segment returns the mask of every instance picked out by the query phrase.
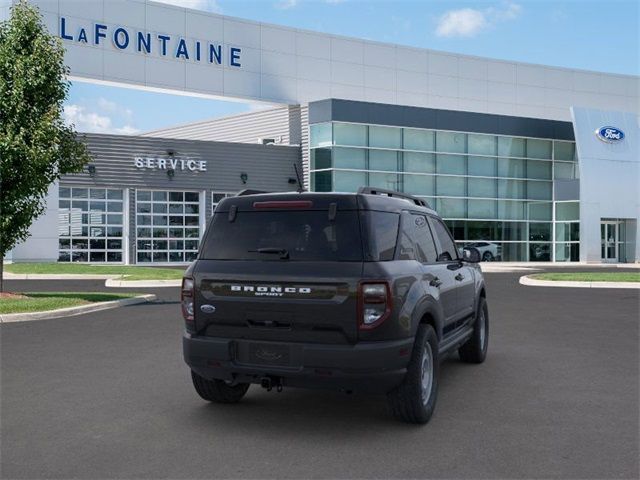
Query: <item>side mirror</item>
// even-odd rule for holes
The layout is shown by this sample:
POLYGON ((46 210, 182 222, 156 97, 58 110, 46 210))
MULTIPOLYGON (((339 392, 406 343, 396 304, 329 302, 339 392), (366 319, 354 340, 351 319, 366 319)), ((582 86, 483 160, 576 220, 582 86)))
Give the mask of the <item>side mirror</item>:
POLYGON ((463 261, 470 263, 477 263, 481 261, 481 257, 480 253, 478 249, 473 247, 463 247, 462 257, 463 261))

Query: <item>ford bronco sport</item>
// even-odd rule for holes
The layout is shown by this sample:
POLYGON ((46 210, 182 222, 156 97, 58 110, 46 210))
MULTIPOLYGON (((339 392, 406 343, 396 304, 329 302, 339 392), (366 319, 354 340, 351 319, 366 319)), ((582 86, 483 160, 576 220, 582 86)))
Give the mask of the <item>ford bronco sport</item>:
POLYGON ((489 328, 485 286, 479 266, 480 253, 474 248, 463 248, 462 259, 444 222, 423 200, 396 192, 362 187, 357 194, 329 193, 293 193, 259 194, 245 192, 220 202, 207 229, 196 261, 186 271, 182 287, 182 310, 186 325, 183 343, 185 361, 189 365, 195 390, 204 400, 226 403, 239 402, 252 383, 279 390, 286 386, 386 393, 394 417, 411 423, 427 423, 434 409, 438 390, 439 361, 456 349, 462 361, 481 364, 486 357, 489 328))

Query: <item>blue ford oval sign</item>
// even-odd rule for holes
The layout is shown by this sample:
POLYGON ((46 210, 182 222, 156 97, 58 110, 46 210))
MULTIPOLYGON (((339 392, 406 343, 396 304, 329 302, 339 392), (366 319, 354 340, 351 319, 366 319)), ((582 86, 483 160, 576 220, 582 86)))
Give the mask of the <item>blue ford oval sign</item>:
POLYGON ((624 139, 624 132, 616 127, 608 126, 603 126, 595 131, 596 135, 601 140, 608 143, 614 143, 620 141, 624 139))

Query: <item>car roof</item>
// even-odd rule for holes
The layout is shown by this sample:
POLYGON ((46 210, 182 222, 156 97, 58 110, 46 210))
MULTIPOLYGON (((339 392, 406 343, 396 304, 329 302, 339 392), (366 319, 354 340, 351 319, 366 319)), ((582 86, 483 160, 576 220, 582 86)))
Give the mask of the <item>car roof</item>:
MULTIPOLYGON (((331 204, 336 204, 337 210, 363 210, 386 211, 396 213, 406 210, 424 213, 436 216, 439 215, 432 209, 419 205, 408 199, 378 194, 329 192, 281 192, 279 193, 259 193, 229 197, 222 200, 216 208, 217 213, 228 211, 233 207, 240 211, 254 211, 254 203, 261 203, 266 207, 260 207, 266 210, 270 209, 266 202, 285 202, 306 201, 311 203, 303 208, 306 210, 328 210, 331 204)), ((286 209, 286 207, 279 206, 278 209, 286 209)))

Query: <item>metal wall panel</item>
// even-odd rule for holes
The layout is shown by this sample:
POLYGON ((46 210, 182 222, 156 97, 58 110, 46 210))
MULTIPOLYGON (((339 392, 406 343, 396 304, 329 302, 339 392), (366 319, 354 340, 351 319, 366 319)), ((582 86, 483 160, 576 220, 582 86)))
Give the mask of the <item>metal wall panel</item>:
POLYGON ((300 151, 298 147, 269 145, 215 142, 97 134, 85 134, 84 138, 91 153, 96 170, 93 177, 87 172, 62 176, 61 183, 67 185, 100 186, 175 190, 188 189, 233 192, 248 188, 273 191, 292 190, 288 178, 295 178, 294 162, 300 166, 300 151), (207 162, 207 172, 195 172, 176 170, 173 178, 168 177, 166 170, 135 168, 134 157, 169 158, 168 151, 173 151, 176 159, 203 160, 207 162), (248 175, 247 183, 243 185, 240 176, 244 172, 248 175))
POLYGON ((289 145, 300 145, 300 106, 294 105, 256 111, 215 119, 151 131, 142 135, 147 137, 176 138, 199 140, 248 143, 260 143, 259 139, 270 138, 275 139, 276 144, 289 145))

